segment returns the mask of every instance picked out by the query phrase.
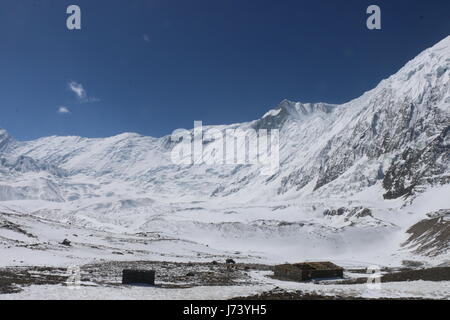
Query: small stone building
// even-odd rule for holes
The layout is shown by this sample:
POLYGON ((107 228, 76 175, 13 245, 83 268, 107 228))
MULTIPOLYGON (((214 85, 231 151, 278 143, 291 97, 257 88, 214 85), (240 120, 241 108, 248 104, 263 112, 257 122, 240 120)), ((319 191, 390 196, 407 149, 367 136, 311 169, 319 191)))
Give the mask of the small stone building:
POLYGON ((343 268, 336 265, 330 262, 303 262, 305 263, 288 264, 276 265, 274 268, 274 276, 277 278, 296 281, 305 281, 313 279, 326 278, 343 278, 343 268))
POLYGON ((154 285, 155 283, 155 271, 153 270, 141 270, 125 269, 123 270, 122 279, 122 284, 141 284, 154 285))

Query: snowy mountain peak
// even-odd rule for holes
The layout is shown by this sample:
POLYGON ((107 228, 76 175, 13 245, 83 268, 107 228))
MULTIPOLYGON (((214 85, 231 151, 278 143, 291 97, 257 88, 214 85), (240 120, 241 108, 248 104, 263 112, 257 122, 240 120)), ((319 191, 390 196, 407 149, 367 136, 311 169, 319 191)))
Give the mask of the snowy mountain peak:
POLYGON ((261 119, 257 121, 256 127, 259 128, 273 129, 274 128, 281 128, 286 121, 289 120, 298 121, 305 120, 312 116, 320 114, 327 114, 332 112, 336 106, 336 105, 324 103, 307 103, 295 102, 285 99, 274 109, 269 110, 261 119))
POLYGON ((307 115, 311 114, 315 112, 321 112, 328 113, 332 111, 335 106, 330 104, 322 103, 308 103, 294 102, 287 100, 283 100, 278 107, 283 110, 284 110, 292 116, 299 117, 303 115, 307 115))
POLYGON ((285 99, 278 105, 278 107, 267 112, 263 117, 274 116, 278 115, 280 113, 284 113, 291 116, 295 118, 300 118, 303 116, 309 115, 315 112, 319 112, 328 113, 334 109, 335 105, 324 103, 307 103, 295 102, 285 99))
POLYGON ((0 150, 1 152, 11 139, 10 135, 8 133, 6 130, 0 128, 0 150))
POLYGON ((1 128, 0 129, 0 139, 2 139, 4 137, 8 137, 9 135, 7 131, 1 128))

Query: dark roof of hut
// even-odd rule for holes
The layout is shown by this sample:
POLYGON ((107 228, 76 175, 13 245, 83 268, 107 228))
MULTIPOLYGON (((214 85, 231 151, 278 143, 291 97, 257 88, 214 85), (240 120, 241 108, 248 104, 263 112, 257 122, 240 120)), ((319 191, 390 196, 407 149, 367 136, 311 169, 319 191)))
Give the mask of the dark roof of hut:
POLYGON ((333 263, 328 261, 323 261, 325 262, 309 262, 297 263, 290 265, 290 266, 298 268, 302 270, 336 270, 343 269, 342 267, 338 266, 333 263))

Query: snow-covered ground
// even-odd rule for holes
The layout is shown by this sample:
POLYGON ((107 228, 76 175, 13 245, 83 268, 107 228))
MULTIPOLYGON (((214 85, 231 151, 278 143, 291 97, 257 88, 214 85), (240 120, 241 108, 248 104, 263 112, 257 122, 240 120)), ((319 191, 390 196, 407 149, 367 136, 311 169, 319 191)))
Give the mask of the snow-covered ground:
MULTIPOLYGON (((403 206, 398 200, 384 201, 374 197, 370 200, 365 199, 368 190, 361 195, 362 200, 355 200, 356 196, 344 203, 337 200, 309 202, 294 200, 274 202, 270 204, 234 205, 227 207, 221 202, 153 204, 151 209, 145 201, 142 205, 120 206, 116 209, 99 210, 101 201, 87 205, 97 210, 79 209, 75 212, 63 207, 72 205, 65 203, 51 203, 53 210, 28 211, 27 207, 49 206, 45 201, 29 201, 24 207, 23 202, 4 202, 0 204, 0 221, 7 227, 0 228, 0 266, 29 265, 48 265, 52 266, 88 263, 92 261, 123 260, 206 261, 231 257, 244 262, 269 263, 269 264, 307 260, 351 261, 357 265, 399 266, 402 260, 421 260, 430 266, 449 260, 448 254, 431 257, 421 257, 402 249, 401 245, 408 237, 405 230, 419 220, 427 218, 428 209, 444 209, 450 207, 450 198, 442 195, 450 193, 450 184, 429 191, 418 196, 412 205, 403 206), (353 216, 349 213, 335 216, 324 216, 323 212, 328 208, 361 207, 371 209, 371 215, 361 217, 353 216), (59 243, 68 238, 73 243, 69 248, 59 243)), ((370 191, 375 194, 381 186, 373 186, 370 191)))
POLYGON ((253 272, 253 278, 261 283, 257 285, 229 286, 202 286, 183 289, 169 289, 153 287, 136 286, 103 287, 97 286, 73 288, 62 285, 27 286, 21 293, 0 295, 0 299, 44 299, 67 300, 99 300, 118 299, 122 300, 131 299, 149 300, 162 299, 176 300, 203 299, 227 299, 255 295, 275 289, 279 290, 294 291, 325 296, 331 296, 352 297, 372 299, 385 298, 412 298, 435 299, 450 299, 450 281, 433 282, 429 281, 417 281, 381 283, 379 287, 375 287, 364 284, 354 284, 350 285, 340 284, 321 284, 292 282, 275 280, 267 277, 268 272, 253 272))

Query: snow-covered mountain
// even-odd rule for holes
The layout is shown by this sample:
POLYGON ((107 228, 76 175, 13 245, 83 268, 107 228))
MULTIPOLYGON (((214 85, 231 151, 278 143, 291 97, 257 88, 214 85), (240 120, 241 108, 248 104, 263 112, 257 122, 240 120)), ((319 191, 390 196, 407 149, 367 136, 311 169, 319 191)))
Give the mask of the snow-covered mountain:
MULTIPOLYGON (((395 74, 358 98, 342 105, 284 101, 256 121, 230 125, 204 127, 203 136, 209 137, 213 131, 280 129, 280 169, 271 176, 261 174, 261 164, 206 164, 178 165, 171 162, 171 152, 176 143, 169 137, 155 138, 129 133, 102 139, 92 139, 77 137, 49 137, 24 142, 13 140, 4 129, 0 131, 0 211, 21 213, 103 231, 122 233, 154 232, 167 237, 174 237, 220 250, 238 251, 275 260, 324 258, 329 259, 377 260, 388 261, 391 254, 398 258, 412 254, 433 256, 439 261, 450 259, 448 245, 438 244, 417 252, 415 245, 423 247, 419 239, 409 239, 408 229, 434 211, 450 208, 450 128, 450 35, 408 63, 395 74), (401 246, 407 240, 409 249, 401 246)), ((208 138, 203 141, 203 159, 210 157, 222 143, 221 139, 208 138)), ((2 241, 5 247, 24 244, 5 236, 2 241)), ((41 238, 47 239, 41 228, 41 238)))

